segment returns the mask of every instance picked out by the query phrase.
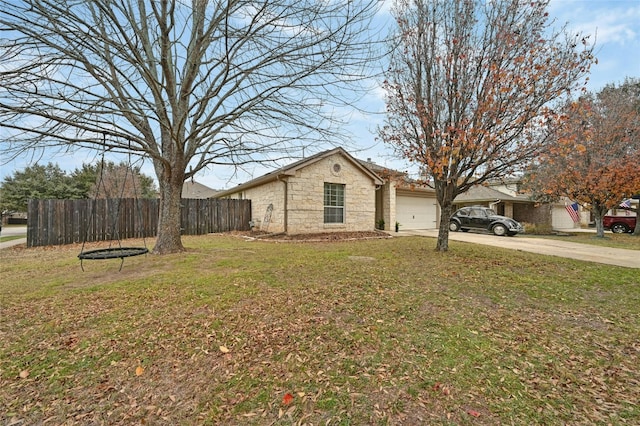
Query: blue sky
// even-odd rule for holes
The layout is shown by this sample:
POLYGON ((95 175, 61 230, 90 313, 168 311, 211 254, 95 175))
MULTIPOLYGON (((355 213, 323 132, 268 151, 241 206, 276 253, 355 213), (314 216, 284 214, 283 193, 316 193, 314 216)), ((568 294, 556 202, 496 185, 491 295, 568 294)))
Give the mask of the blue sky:
MULTIPOLYGON (((612 83, 620 83, 627 77, 640 78, 640 0, 551 0, 549 8, 550 15, 555 21, 555 26, 563 26, 566 22, 568 30, 591 34, 590 41, 595 43, 596 56, 598 63, 592 67, 587 86, 588 90, 596 92, 606 85, 612 83)), ((407 170, 407 163, 394 157, 391 148, 381 142, 355 156, 362 159, 371 158, 377 163, 401 170, 407 170)), ((375 143, 375 127, 381 124, 384 118, 383 114, 370 114, 357 123, 354 129, 357 133, 361 146, 368 147, 375 143)), ((371 105, 379 105, 379 112, 384 113, 383 91, 379 91, 369 99, 371 105)), ((390 16, 388 21, 392 23, 390 16)))
MULTIPOLYGON (((595 41, 598 64, 593 66, 587 87, 591 91, 597 91, 606 84, 622 82, 625 77, 640 77, 640 0, 551 0, 549 11, 558 26, 567 23, 569 29, 592 35, 591 40, 595 41)), ((392 150, 376 139, 376 128, 384 122, 384 102, 382 89, 374 90, 361 101, 368 113, 353 109, 344 110, 345 115, 350 117, 350 124, 347 129, 353 136, 354 144, 357 148, 349 150, 358 158, 365 159, 370 158, 378 164, 402 170, 409 169, 403 160, 394 158, 392 150)), ((230 169, 218 168, 205 171, 196 176, 195 180, 216 189, 229 188, 271 170, 262 166, 253 166, 236 174, 230 169)), ((72 171, 84 162, 89 163, 97 161, 94 155, 89 154, 85 155, 80 154, 73 156, 57 156, 47 159, 40 158, 39 163, 53 162, 59 164, 65 170, 72 171)), ((10 162, 0 157, 0 180, 33 163, 35 159, 25 156, 10 162)), ((378 24, 394 25, 386 6, 378 15, 378 24)), ((143 172, 155 178, 150 161, 145 161, 143 172)))

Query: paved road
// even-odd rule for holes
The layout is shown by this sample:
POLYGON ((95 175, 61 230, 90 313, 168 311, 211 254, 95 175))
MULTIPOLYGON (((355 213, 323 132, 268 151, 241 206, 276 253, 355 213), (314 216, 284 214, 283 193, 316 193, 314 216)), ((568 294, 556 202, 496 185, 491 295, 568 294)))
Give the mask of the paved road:
POLYGON ((0 249, 20 244, 25 244, 26 240, 27 226, 3 226, 0 232, 0 236, 4 237, 8 236, 25 235, 25 237, 23 238, 11 240, 6 242, 0 243, 0 249))
MULTIPOLYGON (((513 237, 499 237, 489 234, 469 232, 451 232, 449 236, 450 240, 461 241, 488 245, 541 254, 561 257, 632 268, 640 268, 640 251, 605 247, 586 244, 573 243, 560 240, 528 237, 520 235, 513 237)), ((398 236, 405 236, 416 235, 437 238, 438 230, 407 230, 392 234, 398 236)))
POLYGON ((19 226, 11 225, 9 226, 5 225, 0 232, 0 235, 3 236, 25 235, 27 234, 27 227, 25 226, 19 226))
POLYGON ((0 249, 2 249, 10 247, 21 244, 26 244, 28 239, 24 238, 19 238, 21 239, 16 239, 4 242, 0 242, 0 249))

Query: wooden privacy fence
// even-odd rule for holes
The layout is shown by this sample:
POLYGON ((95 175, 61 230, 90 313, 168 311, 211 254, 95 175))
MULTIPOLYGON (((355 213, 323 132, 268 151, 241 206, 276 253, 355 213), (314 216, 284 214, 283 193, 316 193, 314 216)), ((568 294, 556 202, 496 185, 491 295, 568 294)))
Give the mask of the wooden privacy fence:
MULTIPOLYGON (((159 212, 159 199, 127 199, 37 200, 29 200, 27 223, 27 246, 30 247, 98 241, 119 240, 129 238, 155 237, 157 233, 159 212)), ((213 199, 181 199, 181 234, 186 235, 201 235, 214 232, 250 230, 251 210, 251 200, 213 199)))

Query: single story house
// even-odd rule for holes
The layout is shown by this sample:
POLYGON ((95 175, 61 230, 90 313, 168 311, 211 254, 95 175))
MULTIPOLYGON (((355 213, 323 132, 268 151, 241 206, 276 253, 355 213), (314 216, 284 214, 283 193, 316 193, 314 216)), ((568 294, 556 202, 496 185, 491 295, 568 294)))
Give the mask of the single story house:
POLYGON ((250 199, 252 203, 252 219, 255 229, 271 232, 284 232, 289 234, 331 232, 371 231, 384 221, 384 229, 393 230, 397 221, 403 229, 437 228, 438 211, 434 190, 412 186, 401 179, 393 179, 392 175, 401 176, 398 172, 389 171, 369 161, 359 161, 341 148, 335 148, 303 159, 227 190, 218 193, 213 197, 224 198, 250 199))
MULTIPOLYGON (((441 217, 434 190, 411 181, 405 174, 376 164, 369 159, 365 161, 356 159, 341 148, 335 148, 303 159, 230 189, 218 192, 211 197, 224 198, 250 199, 252 203, 252 219, 255 229, 271 232, 285 232, 290 234, 325 232, 371 231, 375 228, 393 230, 397 222, 402 230, 438 228, 441 217)), ((552 204, 541 204, 534 201, 520 189, 520 179, 502 179, 474 187, 454 199, 454 209, 472 205, 484 205, 492 208, 499 214, 513 218, 521 223, 548 224, 555 229, 565 229, 590 225, 589 214, 579 207, 580 222, 575 223, 567 209, 568 199, 552 204)))
POLYGON ((256 229, 271 232, 283 232, 291 234, 327 232, 369 231, 374 229, 376 217, 375 204, 376 189, 383 184, 382 178, 356 160, 341 147, 316 154, 214 195, 218 198, 250 199, 252 204, 252 221, 256 229))

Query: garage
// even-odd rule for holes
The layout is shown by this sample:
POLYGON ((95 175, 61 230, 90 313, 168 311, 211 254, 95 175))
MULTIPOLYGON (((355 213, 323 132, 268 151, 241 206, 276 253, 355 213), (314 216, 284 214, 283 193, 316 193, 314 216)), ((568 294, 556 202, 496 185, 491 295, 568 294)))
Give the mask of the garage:
POLYGON ((423 194, 397 194, 396 199, 396 219, 400 224, 400 228, 404 230, 415 229, 432 229, 437 228, 437 203, 435 197, 427 197, 423 194))
POLYGON ((554 205, 552 211, 552 222, 551 222, 553 229, 570 229, 580 225, 576 225, 571 217, 568 213, 566 207, 557 205, 554 205))

